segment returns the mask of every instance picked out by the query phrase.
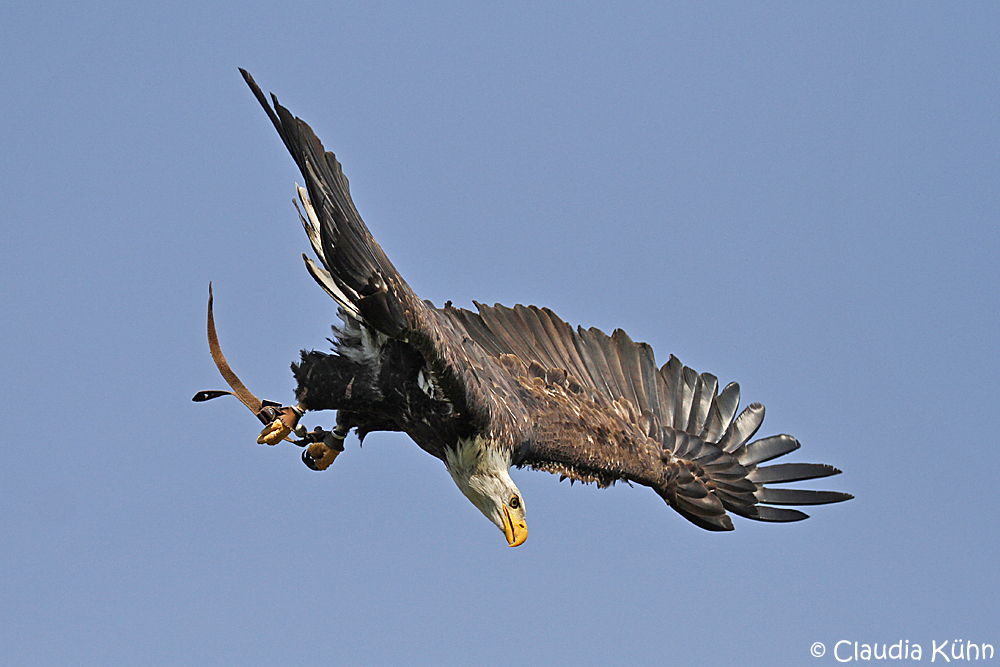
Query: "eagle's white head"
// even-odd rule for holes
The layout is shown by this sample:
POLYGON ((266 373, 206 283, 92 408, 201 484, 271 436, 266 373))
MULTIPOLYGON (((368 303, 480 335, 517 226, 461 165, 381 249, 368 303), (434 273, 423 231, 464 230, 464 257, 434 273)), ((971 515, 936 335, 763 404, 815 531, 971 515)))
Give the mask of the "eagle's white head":
POLYGON ((510 546, 518 546, 524 542, 527 536, 523 498, 509 474, 510 460, 498 447, 493 447, 481 435, 467 440, 460 440, 456 449, 446 449, 446 467, 459 488, 474 505, 504 533, 510 546))

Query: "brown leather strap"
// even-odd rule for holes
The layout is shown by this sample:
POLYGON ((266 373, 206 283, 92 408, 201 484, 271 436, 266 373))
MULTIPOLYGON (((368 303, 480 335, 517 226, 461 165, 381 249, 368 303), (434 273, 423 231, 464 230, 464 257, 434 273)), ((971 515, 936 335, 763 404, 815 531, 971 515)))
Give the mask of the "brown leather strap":
POLYGON ((219 344, 214 321, 212 285, 210 281, 209 288, 209 294, 207 324, 208 337, 211 354, 214 361, 224 379, 231 388, 235 396, 256 415, 262 410, 262 401, 249 391, 232 370, 222 352, 219 344))

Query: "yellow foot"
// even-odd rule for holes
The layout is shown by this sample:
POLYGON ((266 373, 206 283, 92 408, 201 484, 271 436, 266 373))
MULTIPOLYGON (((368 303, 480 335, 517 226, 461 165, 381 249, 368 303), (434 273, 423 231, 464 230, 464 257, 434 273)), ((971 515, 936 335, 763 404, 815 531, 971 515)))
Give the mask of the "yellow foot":
POLYGON ((266 426, 261 432, 257 439, 257 444, 275 445, 287 437, 293 431, 281 418, 277 418, 266 426))
POLYGON ((342 422, 338 414, 338 424, 334 431, 328 432, 318 428, 309 434, 310 438, 314 440, 302 453, 302 459, 306 466, 314 470, 321 471, 327 469, 344 449, 344 442, 350 426, 342 422), (323 438, 319 442, 319 437, 323 438))
POLYGON ((323 443, 311 443, 308 447, 305 453, 309 458, 307 465, 313 469, 319 471, 325 470, 331 465, 342 450, 332 449, 323 443))

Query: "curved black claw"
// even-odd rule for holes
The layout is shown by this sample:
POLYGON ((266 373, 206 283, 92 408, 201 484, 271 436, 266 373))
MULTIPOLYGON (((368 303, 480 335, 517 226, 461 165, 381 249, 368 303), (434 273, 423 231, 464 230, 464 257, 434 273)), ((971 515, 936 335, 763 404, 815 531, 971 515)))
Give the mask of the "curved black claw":
POLYGON ((312 470, 317 471, 321 471, 321 470, 313 459, 308 448, 303 450, 301 457, 302 460, 305 465, 312 470))

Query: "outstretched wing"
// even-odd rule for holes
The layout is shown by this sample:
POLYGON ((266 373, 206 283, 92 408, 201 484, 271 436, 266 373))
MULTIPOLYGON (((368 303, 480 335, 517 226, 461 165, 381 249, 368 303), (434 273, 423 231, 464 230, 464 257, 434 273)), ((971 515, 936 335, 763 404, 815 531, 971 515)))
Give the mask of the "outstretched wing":
POLYGON ((754 402, 737 415, 740 388, 733 382, 720 391, 716 377, 697 373, 673 357, 658 369, 650 345, 633 342, 622 329, 609 336, 595 328, 574 330, 550 310, 533 306, 491 307, 476 303, 479 313, 458 309, 445 309, 486 351, 502 359, 511 354, 519 363, 504 364, 521 379, 527 393, 539 397, 537 421, 549 423, 544 435, 524 444, 515 462, 603 485, 621 478, 653 487, 674 509, 699 526, 713 530, 732 530, 727 511, 752 519, 783 522, 808 518, 802 511, 777 506, 824 504, 851 499, 846 493, 772 487, 768 485, 837 475, 840 471, 826 464, 791 463, 766 466, 759 465, 798 449, 800 443, 789 435, 777 435, 750 442, 764 419, 764 406, 754 402))
POLYGON ((463 333, 455 330, 451 321, 417 297, 389 260, 362 220, 351 199, 348 182, 335 155, 326 151, 308 124, 293 115, 272 95, 273 108, 248 72, 240 68, 242 75, 274 125, 305 179, 306 188, 299 188, 301 220, 322 267, 303 255, 310 274, 337 302, 348 316, 369 328, 391 338, 402 339, 416 347, 428 362, 436 381, 454 407, 460 429, 476 430, 498 413, 497 401, 514 389, 495 360, 476 346, 463 345, 463 333))
POLYGON ((388 336, 395 337, 412 326, 413 313, 406 312, 420 306, 420 301, 402 278, 364 224, 350 197, 348 180, 334 154, 326 151, 308 124, 292 116, 272 94, 273 109, 247 70, 239 69, 275 127, 306 182, 306 193, 300 193, 306 213, 303 223, 314 249, 324 268, 305 258, 311 274, 346 310, 388 336))

